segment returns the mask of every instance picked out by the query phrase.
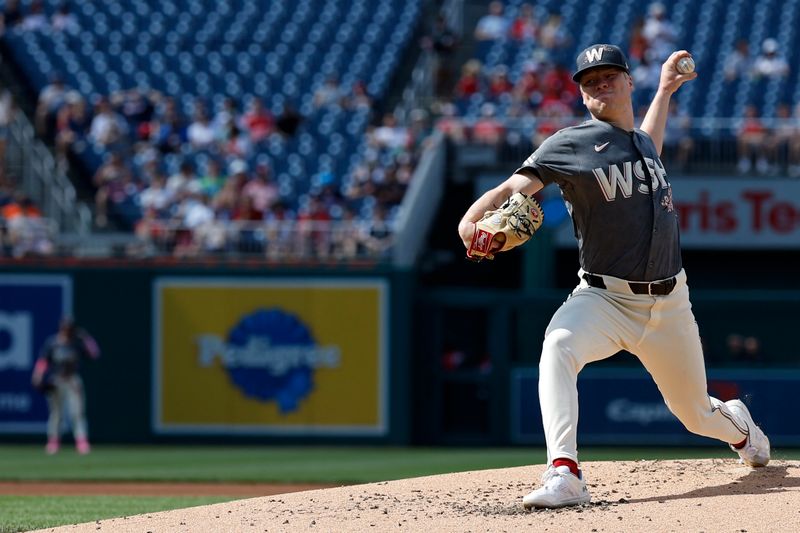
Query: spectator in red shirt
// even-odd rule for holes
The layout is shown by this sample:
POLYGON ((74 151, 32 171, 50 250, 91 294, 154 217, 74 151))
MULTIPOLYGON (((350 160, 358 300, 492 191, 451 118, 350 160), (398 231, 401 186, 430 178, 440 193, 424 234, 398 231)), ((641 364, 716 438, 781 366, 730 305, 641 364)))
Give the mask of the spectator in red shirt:
POLYGON ((479 143, 494 145, 501 141, 505 132, 504 125, 495 116, 495 106, 490 103, 486 103, 481 106, 481 116, 474 125, 472 131, 472 140, 479 143))
POLYGON ((327 257, 331 252, 331 216, 321 200, 315 196, 308 196, 308 202, 298 211, 298 228, 299 238, 303 247, 303 255, 312 254, 317 257, 327 257))
POLYGON ((572 107, 565 102, 563 92, 554 87, 549 87, 543 96, 538 109, 537 114, 544 114, 551 117, 556 116, 567 117, 572 115, 572 107))
POLYGON ((541 83, 538 71, 535 66, 529 65, 523 69, 522 73, 514 87, 513 92, 514 101, 529 106, 533 106, 539 103, 542 97, 541 92, 541 83))
POLYGON ((259 211, 255 206, 253 198, 251 196, 239 195, 236 206, 233 213, 232 219, 240 221, 254 221, 263 220, 263 212, 259 211))
POLYGON ((493 71, 489 79, 488 94, 489 98, 494 101, 498 101, 502 95, 509 94, 513 91, 514 86, 509 79, 508 74, 508 68, 504 65, 498 65, 493 71))
POLYGON ((546 93, 558 94, 561 101, 570 106, 575 105, 579 99, 579 89, 577 84, 572 81, 570 72, 562 66, 557 65, 553 65, 545 71, 542 80, 542 84, 546 93))
POLYGON ((539 108, 537 112, 537 126, 533 136, 532 143, 535 148, 541 145, 541 143, 560 129, 567 126, 566 120, 571 114, 571 109, 567 107, 557 99, 552 99, 550 103, 539 108))
POLYGON ((461 75, 455 87, 455 95, 458 99, 467 100, 473 95, 480 92, 482 83, 480 78, 481 64, 477 59, 471 59, 464 64, 461 71, 461 75))
POLYGON ((275 123, 274 118, 269 110, 265 108, 261 99, 256 97, 252 99, 249 110, 243 117, 243 123, 249 134, 251 140, 255 143, 257 143, 271 134, 275 128, 275 123))
POLYGON ((519 11, 510 28, 510 35, 514 40, 522 41, 535 42, 538 35, 539 25, 535 17, 533 7, 530 3, 525 3, 520 6, 519 11))

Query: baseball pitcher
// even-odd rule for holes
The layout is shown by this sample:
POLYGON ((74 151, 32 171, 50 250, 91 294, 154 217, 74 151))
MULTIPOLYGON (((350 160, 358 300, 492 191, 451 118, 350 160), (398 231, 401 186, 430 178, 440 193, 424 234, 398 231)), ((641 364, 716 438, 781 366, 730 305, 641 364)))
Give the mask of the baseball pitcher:
MULTIPOLYGON (((662 66, 659 87, 639 129, 635 129, 632 102, 633 83, 626 58, 618 46, 597 43, 578 54, 574 77, 592 119, 580 125, 563 129, 548 138, 508 179, 483 195, 468 209, 459 225, 459 235, 471 256, 477 226, 486 213, 514 194, 531 195, 553 182, 558 185, 571 217, 579 248, 579 284, 552 318, 545 333, 540 362, 539 393, 549 462, 540 488, 523 497, 524 508, 553 508, 590 502, 590 496, 579 465, 576 436, 578 420, 577 375, 586 364, 609 357, 623 349, 637 356, 653 378, 669 409, 691 432, 727 442, 745 464, 764 467, 770 459, 770 443, 740 400, 723 402, 708 395, 704 362, 698 328, 692 313, 686 274, 682 267, 678 223, 667 173, 660 159, 670 97, 683 84, 697 77, 689 51, 674 51, 662 66)), ((500 241, 489 245, 488 254, 504 251, 500 241)))

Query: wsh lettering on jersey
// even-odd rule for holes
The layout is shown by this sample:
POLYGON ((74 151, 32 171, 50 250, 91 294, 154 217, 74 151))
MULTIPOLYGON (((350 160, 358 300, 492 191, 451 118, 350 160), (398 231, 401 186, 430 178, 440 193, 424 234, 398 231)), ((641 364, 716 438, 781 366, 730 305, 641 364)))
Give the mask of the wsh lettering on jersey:
MULTIPOLYGON (((619 190, 624 198, 629 198, 633 191, 633 177, 640 181, 637 186, 637 190, 643 194, 648 194, 649 190, 647 186, 641 160, 627 161, 621 164, 613 164, 608 166, 608 172, 602 168, 593 168, 593 172, 607 202, 614 201, 619 190)), ((660 160, 644 157, 651 178, 652 190, 660 188, 664 189, 671 187, 666 179, 666 171, 660 160)))

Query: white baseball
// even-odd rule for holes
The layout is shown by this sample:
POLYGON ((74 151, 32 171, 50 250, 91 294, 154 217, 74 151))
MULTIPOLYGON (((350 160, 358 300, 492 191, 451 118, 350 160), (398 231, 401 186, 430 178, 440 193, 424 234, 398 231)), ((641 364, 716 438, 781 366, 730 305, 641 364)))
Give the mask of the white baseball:
POLYGON ((682 57, 678 62, 676 66, 677 71, 682 74, 689 74, 695 70, 695 63, 692 57, 682 57))

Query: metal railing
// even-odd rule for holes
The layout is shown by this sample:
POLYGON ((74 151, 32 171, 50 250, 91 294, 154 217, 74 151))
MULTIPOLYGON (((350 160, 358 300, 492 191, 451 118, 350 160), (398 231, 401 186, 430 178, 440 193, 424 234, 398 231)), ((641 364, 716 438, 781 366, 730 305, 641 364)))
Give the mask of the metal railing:
POLYGON ((281 262, 307 261, 311 262, 330 261, 347 263, 356 261, 387 262, 391 260, 391 250, 395 241, 393 227, 389 224, 366 221, 242 221, 214 220, 191 228, 179 222, 146 219, 138 224, 135 234, 107 234, 89 238, 67 237, 59 240, 59 254, 79 258, 102 258, 121 257, 139 259, 163 258, 168 257, 188 260, 197 259, 242 259, 281 262))
MULTIPOLYGON (((784 177, 800 177, 800 119, 759 119, 762 130, 755 129, 743 134, 744 118, 701 118, 673 117, 668 123, 661 157, 670 172, 694 174, 730 176, 734 175, 784 177)), ((575 117, 556 119, 544 119, 531 116, 522 118, 496 117, 504 130, 497 142, 485 142, 472 132, 480 117, 458 117, 463 130, 463 139, 450 137, 456 149, 456 161, 467 160, 467 166, 513 165, 526 159, 542 140, 558 129, 583 122, 587 118, 575 117)))
MULTIPOLYGON (((411 111, 415 109, 427 109, 435 99, 435 79, 441 58, 431 50, 422 50, 412 71, 410 79, 402 93, 402 102, 398 109, 404 117, 408 117, 411 111)), ((445 0, 440 9, 440 13, 444 18, 449 27, 457 29, 459 35, 463 34, 464 14, 463 0, 445 0)))
POLYGON ((84 203, 78 202, 75 188, 63 172, 59 170, 52 154, 42 142, 36 138, 32 124, 23 113, 15 113, 14 119, 9 125, 8 145, 6 151, 6 167, 9 172, 19 177, 22 189, 28 194, 54 224, 60 232, 70 232, 82 235, 88 234, 91 228, 91 211, 84 203))

